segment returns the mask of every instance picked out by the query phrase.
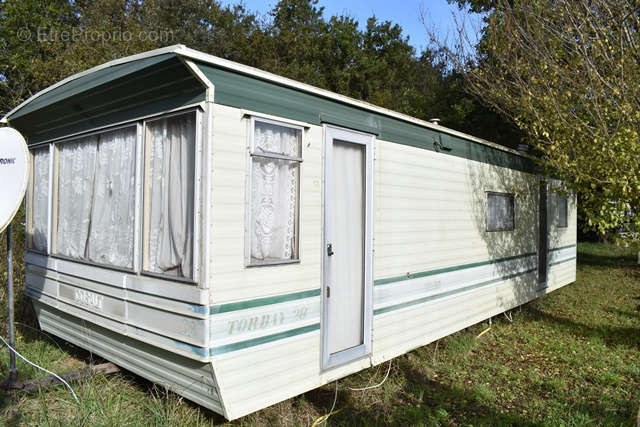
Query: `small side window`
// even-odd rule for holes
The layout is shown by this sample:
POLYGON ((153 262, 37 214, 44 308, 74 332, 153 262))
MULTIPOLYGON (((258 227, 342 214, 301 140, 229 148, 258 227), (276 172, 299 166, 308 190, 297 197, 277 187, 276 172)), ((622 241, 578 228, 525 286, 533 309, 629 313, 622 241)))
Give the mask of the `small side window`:
POLYGON ((32 151, 32 179, 29 202, 30 202, 30 212, 31 218, 29 228, 29 235, 28 244, 30 249, 42 252, 47 252, 48 234, 49 187, 49 170, 50 166, 49 157, 49 148, 45 147, 32 151))
POLYGON ((300 258, 298 253, 299 241, 299 205, 302 128, 252 117, 251 126, 249 185, 248 199, 246 249, 246 266, 277 264, 296 261, 300 258))
POLYGON ((513 194, 503 193, 487 192, 486 219, 487 231, 513 231, 515 227, 515 215, 514 196, 513 194))
POLYGON ((558 227, 563 228, 568 227, 568 199, 566 195, 558 194, 557 197, 557 207, 558 227))

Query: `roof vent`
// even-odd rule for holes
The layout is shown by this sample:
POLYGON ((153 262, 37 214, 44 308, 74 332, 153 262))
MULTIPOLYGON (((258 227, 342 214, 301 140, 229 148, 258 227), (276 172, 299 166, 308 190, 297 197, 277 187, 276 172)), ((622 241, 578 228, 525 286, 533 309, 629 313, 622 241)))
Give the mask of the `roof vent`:
POLYGON ((525 153, 529 151, 529 145, 527 144, 518 144, 516 150, 517 148, 517 151, 525 153))
POLYGON ((440 124, 441 119, 437 118, 431 118, 433 119, 429 119, 428 121, 433 124, 438 125, 440 124))

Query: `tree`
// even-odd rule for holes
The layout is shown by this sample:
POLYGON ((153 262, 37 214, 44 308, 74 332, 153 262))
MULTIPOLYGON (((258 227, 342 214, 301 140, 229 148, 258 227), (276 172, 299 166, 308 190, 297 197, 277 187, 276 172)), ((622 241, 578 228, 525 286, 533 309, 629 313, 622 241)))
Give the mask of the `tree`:
POLYGON ((353 17, 342 15, 325 18, 317 0, 279 0, 266 15, 248 11, 243 5, 225 6, 215 0, 32 0, 0 0, 0 111, 5 113, 36 92, 72 74, 113 59, 180 42, 190 47, 424 119, 439 117, 445 125, 511 146, 516 139, 509 125, 463 90, 461 76, 445 64, 443 56, 437 51, 425 50, 418 55, 399 25, 372 17, 368 19, 363 29, 353 17))
POLYGON ((77 21, 68 2, 63 0, 23 0, 21 1, 0 2, 0 111, 8 111, 31 95, 34 87, 42 88, 64 78, 68 73, 63 69, 60 55, 66 48, 69 43, 59 38, 48 40, 47 36, 52 33, 70 32, 77 21))
MULTIPOLYGON (((462 32, 456 47, 444 46, 449 57, 464 74, 468 90, 518 125, 534 149, 534 153, 548 173, 562 179, 580 195, 581 211, 584 216, 583 227, 596 230, 603 235, 617 229, 640 230, 640 64, 640 3, 636 0, 592 0, 586 1, 556 0, 458 0, 459 5, 489 11, 482 39, 474 55, 470 56, 468 48, 461 49, 460 40, 468 39, 462 32)), ((639 234, 628 233, 637 239, 639 234)))

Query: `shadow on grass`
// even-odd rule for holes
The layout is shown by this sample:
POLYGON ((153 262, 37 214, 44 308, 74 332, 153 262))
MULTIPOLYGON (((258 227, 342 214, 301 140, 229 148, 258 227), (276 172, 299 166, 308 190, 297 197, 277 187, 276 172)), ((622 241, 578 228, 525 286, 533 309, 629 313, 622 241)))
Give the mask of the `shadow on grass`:
MULTIPOLYGON (((635 312, 629 311, 625 311, 616 309, 612 309, 608 310, 608 312, 621 316, 627 317, 633 319, 640 319, 640 305, 634 310, 636 310, 635 312)), ((640 334, 640 330, 639 328, 638 334, 640 334)))
MULTIPOLYGON (((633 349, 640 349, 640 332, 638 328, 630 327, 620 327, 608 325, 590 326, 575 321, 571 319, 542 311, 533 306, 528 306, 527 309, 537 319, 557 325, 563 332, 572 335, 580 335, 586 338, 594 338, 599 339, 608 346, 624 346, 633 349)), ((624 312, 627 316, 630 313, 624 312)))
MULTIPOLYGON (((508 426, 532 426, 536 424, 512 413, 501 413, 495 408, 482 402, 481 398, 472 391, 435 381, 405 356, 394 358, 392 375, 403 375, 405 382, 404 388, 394 395, 384 391, 380 402, 364 407, 359 399, 361 392, 351 392, 339 389, 336 405, 337 411, 330 417, 329 425, 389 425, 396 426, 419 425, 445 425, 459 418, 458 414, 464 414, 467 419, 472 418, 481 423, 508 426)), ((333 400, 334 392, 331 386, 305 393, 306 398, 321 414, 328 411, 327 405, 333 400)))
POLYGON ((615 254, 609 253, 595 253, 587 249, 578 248, 577 258, 578 264, 583 266, 602 267, 628 268, 640 270, 640 266, 637 262, 637 259, 634 254, 626 253, 619 253, 615 254))

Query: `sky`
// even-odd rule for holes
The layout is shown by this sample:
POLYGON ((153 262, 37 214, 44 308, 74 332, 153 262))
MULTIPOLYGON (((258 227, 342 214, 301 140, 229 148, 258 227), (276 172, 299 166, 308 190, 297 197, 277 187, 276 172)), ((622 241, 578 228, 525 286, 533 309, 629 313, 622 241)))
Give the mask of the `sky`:
MULTIPOLYGON (((420 9, 424 9, 426 18, 431 28, 435 29, 441 38, 449 34, 452 38, 456 28, 455 21, 452 14, 460 14, 456 5, 451 5, 445 0, 319 0, 318 6, 325 6, 324 14, 325 18, 335 15, 346 14, 355 18, 359 23, 361 28, 366 25, 367 18, 374 15, 381 21, 388 20, 401 26, 405 34, 409 36, 410 43, 418 52, 429 45, 427 33, 424 26, 420 20, 420 9)), ((242 0, 242 2, 249 10, 265 14, 276 4, 278 0, 242 0)), ((222 0, 222 4, 236 4, 241 0, 222 0)))

